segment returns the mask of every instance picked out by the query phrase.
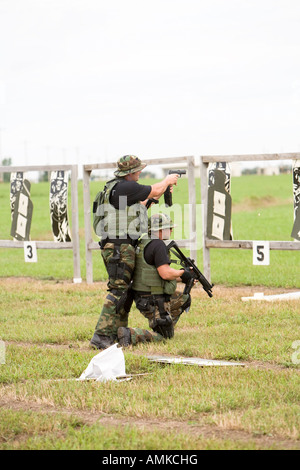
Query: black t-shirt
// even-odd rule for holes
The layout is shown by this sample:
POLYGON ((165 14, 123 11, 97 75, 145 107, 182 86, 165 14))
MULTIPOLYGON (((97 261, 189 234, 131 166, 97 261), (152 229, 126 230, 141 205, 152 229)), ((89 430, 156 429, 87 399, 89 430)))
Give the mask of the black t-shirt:
POLYGON ((170 260, 167 248, 165 244, 162 240, 158 239, 153 239, 145 248, 144 253, 144 257, 147 263, 151 265, 153 265, 157 268, 161 266, 166 264, 170 264, 170 260))
POLYGON ((126 205, 130 206, 138 202, 143 201, 147 199, 152 189, 150 185, 141 185, 134 181, 122 180, 116 184, 112 190, 110 198, 110 203, 117 209, 125 209, 126 205), (122 197, 120 202, 119 198, 125 195, 127 199, 123 198, 122 197), (122 205, 119 207, 119 201, 122 205))

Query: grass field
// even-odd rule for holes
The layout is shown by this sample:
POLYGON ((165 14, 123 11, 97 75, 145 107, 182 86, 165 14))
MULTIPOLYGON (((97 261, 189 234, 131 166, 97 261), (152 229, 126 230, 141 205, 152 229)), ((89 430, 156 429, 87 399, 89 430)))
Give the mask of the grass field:
MULTIPOLYGON (((68 449, 133 450, 272 449, 300 449, 300 380, 299 315, 300 300, 269 302, 242 302, 241 298, 260 291, 266 294, 294 291, 300 288, 300 252, 271 252, 270 267, 253 267, 251 251, 212 250, 212 280, 215 284, 214 296, 211 300, 200 287, 194 288, 192 308, 188 314, 183 314, 176 328, 174 339, 158 345, 148 344, 124 350, 126 373, 134 375, 131 381, 101 383, 76 381, 96 353, 87 347, 106 294, 106 277, 99 253, 93 253, 95 284, 72 284, 73 257, 68 251, 38 250, 38 263, 24 263, 22 250, 15 249, 1 250, 0 305, 0 337, 5 347, 5 363, 0 365, 0 449, 68 449), (206 358, 240 362, 244 366, 228 367, 203 367, 161 364, 149 361, 147 357, 153 354, 206 358)), ((234 238, 239 239, 289 240, 293 221, 291 175, 282 175, 278 177, 248 177, 234 178, 232 184, 234 238)), ((32 239, 51 239, 48 205, 48 183, 32 185, 34 212, 31 235, 32 239)), ((0 239, 9 239, 10 218, 9 207, 9 184, 0 184, 0 239)), ((80 185, 79 209, 82 277, 85 278, 83 211, 80 185)), ((144 319, 134 307, 129 319, 131 326, 147 327, 144 319)), ((180 203, 186 203, 186 180, 182 179, 175 190, 180 203)), ((94 195, 97 191, 99 184, 92 182, 91 189, 94 195)))

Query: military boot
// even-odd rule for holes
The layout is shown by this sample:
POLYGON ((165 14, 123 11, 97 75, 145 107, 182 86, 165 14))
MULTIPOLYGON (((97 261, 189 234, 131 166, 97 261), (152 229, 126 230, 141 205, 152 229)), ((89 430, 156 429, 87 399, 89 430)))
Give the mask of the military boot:
POLYGON ((124 347, 129 347, 127 346, 131 345, 131 333, 129 328, 123 327, 119 327, 117 331, 117 335, 119 344, 124 347))
POLYGON ((115 337, 106 336, 102 335, 99 335, 96 333, 95 332, 90 342, 90 347, 93 349, 105 349, 111 346, 115 343, 117 338, 115 337))

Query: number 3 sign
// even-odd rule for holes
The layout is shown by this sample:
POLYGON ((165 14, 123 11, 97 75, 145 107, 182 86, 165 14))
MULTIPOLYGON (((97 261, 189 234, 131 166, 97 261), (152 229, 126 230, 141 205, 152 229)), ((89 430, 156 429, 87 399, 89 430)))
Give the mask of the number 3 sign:
POLYGON ((270 254, 269 241, 253 241, 253 265, 269 265, 270 263, 270 254))
POLYGON ((24 242, 24 250, 25 262, 37 262, 37 254, 36 243, 34 242, 24 242))

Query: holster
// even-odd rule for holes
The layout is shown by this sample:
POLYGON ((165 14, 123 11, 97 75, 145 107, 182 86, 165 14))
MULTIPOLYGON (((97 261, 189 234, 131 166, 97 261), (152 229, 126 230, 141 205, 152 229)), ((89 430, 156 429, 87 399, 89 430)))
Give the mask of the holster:
POLYGON ((109 277, 109 278, 116 279, 126 280, 125 271, 126 269, 132 276, 132 272, 126 263, 122 262, 120 262, 121 257, 120 252, 120 245, 115 244, 114 247, 114 251, 113 255, 109 260, 107 266, 107 270, 109 277))
POLYGON ((123 291, 120 297, 119 298, 120 293, 119 291, 115 289, 111 289, 109 294, 108 294, 106 298, 114 303, 116 307, 116 313, 118 314, 122 310, 123 310, 127 313, 129 313, 133 302, 134 296, 131 287, 129 287, 129 288, 123 291))
POLYGON ((119 313, 119 311, 123 308, 126 313, 129 313, 133 302, 134 296, 133 292, 130 286, 128 289, 123 292, 116 306, 116 312, 119 313))

